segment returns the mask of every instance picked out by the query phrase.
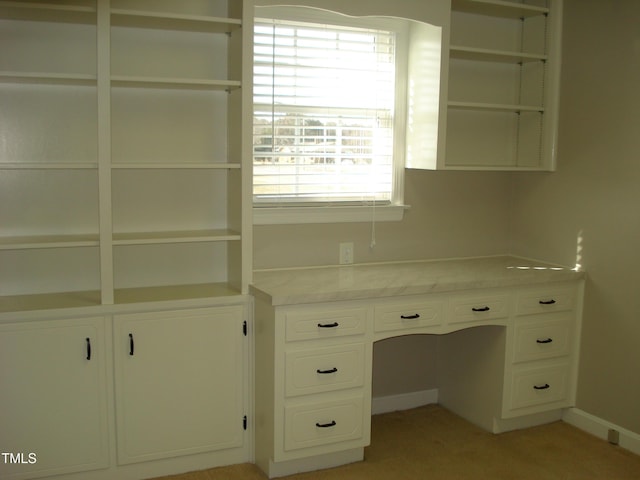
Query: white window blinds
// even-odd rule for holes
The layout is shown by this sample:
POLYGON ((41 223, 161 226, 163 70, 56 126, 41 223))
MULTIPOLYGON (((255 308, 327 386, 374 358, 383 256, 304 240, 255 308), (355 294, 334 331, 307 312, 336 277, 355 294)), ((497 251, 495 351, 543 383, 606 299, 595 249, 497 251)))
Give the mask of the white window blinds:
POLYGON ((268 19, 256 19, 254 34, 254 124, 253 128, 254 200, 255 205, 338 203, 342 204, 389 203, 392 194, 395 78, 395 33, 388 31, 268 19))

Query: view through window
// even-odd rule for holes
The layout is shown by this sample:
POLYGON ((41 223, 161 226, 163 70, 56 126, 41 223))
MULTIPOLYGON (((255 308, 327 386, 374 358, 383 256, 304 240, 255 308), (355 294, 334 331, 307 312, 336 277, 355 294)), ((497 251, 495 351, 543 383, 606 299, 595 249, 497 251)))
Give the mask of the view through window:
POLYGON ((259 18, 255 20, 254 41, 254 123, 253 127, 254 205, 338 203, 342 204, 389 203, 392 198, 393 179, 396 58, 396 34, 392 31, 337 25, 259 18))

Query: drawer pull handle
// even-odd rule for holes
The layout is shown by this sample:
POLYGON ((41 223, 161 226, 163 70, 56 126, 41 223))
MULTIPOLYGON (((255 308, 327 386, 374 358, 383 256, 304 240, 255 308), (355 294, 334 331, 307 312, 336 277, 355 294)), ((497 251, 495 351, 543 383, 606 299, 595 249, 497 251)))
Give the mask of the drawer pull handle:
POLYGON ((316 427, 321 428, 328 428, 332 427, 336 425, 336 421, 332 421, 329 423, 322 424, 318 423, 315 423, 316 427))
POLYGON ((551 338, 548 338, 544 339, 538 339, 535 341, 539 344, 547 344, 552 343, 553 339, 551 338))
POLYGON ((129 333, 129 355, 132 356, 134 355, 134 341, 133 334, 131 333, 129 333))
POLYGON ((320 374, 330 374, 335 373, 339 370, 336 367, 326 370, 317 369, 317 373, 320 374))
POLYGON ((86 339, 86 354, 87 352, 86 360, 91 360, 91 344, 90 339, 88 336, 86 339))
POLYGON ((334 323, 326 324, 319 323, 316 325, 320 328, 335 328, 339 326, 339 323, 337 322, 332 322, 334 323))
POLYGON ((552 305, 556 303, 557 302, 553 299, 549 299, 551 300, 541 300, 540 299, 539 304, 544 305, 552 305))
POLYGON ((544 383, 546 384, 540 386, 536 385, 535 385, 532 387, 536 390, 545 390, 550 388, 550 385, 548 383, 544 383))
POLYGON ((416 319, 420 318, 420 315, 416 313, 417 314, 407 315, 400 315, 401 319, 416 319))
POLYGON ((490 310, 490 308, 489 306, 486 306, 482 307, 472 307, 472 311, 477 312, 485 312, 490 310))

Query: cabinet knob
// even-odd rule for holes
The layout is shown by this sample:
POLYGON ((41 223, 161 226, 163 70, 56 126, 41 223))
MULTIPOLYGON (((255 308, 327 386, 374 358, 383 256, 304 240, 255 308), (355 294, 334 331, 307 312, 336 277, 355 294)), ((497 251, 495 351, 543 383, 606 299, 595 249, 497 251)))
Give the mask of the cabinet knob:
POLYGON ((544 305, 552 305, 556 303, 557 302, 553 299, 549 299, 551 300, 541 300, 540 299, 539 304, 544 305))
POLYGON ((535 341, 539 344, 547 344, 552 343, 553 339, 551 338, 548 338, 544 339, 538 339, 535 341))
POLYGON ((86 360, 91 360, 91 353, 92 355, 91 346, 91 342, 89 337, 87 337, 86 340, 86 360))
POLYGON ((416 313, 417 314, 407 315, 400 315, 401 319, 416 319, 420 318, 420 315, 416 313))
POLYGON ((129 333, 129 355, 132 356, 134 355, 134 346, 135 348, 133 334, 131 333, 129 333))

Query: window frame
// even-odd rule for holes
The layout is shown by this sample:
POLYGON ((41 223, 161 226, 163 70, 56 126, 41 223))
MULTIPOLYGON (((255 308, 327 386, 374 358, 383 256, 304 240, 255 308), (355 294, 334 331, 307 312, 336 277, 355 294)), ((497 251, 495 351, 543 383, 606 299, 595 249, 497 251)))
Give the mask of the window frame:
MULTIPOLYGON (((351 201, 327 203, 284 202, 280 204, 260 204, 253 201, 253 180, 252 182, 252 200, 254 224, 260 225, 269 224, 324 223, 386 221, 401 221, 407 207, 404 203, 404 187, 406 136, 409 40, 408 26, 404 20, 392 17, 365 16, 361 17, 350 16, 335 12, 311 7, 281 6, 256 6, 254 18, 275 18, 285 20, 352 27, 371 28, 392 31, 396 34, 396 66, 394 116, 392 169, 391 176, 391 197, 389 201, 380 202, 366 201, 355 203, 351 201)), ((253 57, 251 63, 253 69, 253 57)))

